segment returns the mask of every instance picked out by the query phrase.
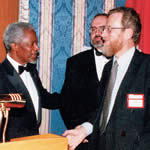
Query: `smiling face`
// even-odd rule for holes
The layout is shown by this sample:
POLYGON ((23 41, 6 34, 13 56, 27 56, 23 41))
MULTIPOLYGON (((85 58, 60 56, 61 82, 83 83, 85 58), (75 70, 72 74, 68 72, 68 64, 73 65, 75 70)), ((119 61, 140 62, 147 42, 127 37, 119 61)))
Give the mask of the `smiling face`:
POLYGON ((107 16, 98 16, 95 18, 94 19, 91 24, 91 33, 90 35, 91 43, 95 48, 100 49, 101 49, 103 45, 103 41, 101 36, 103 29, 103 28, 106 24, 107 18, 107 16))
POLYGON ((125 35, 125 30, 127 30, 123 27, 121 22, 122 18, 122 13, 113 13, 115 14, 111 14, 108 18, 106 27, 102 35, 102 36, 104 40, 104 47, 103 52, 106 56, 110 56, 115 55, 123 49, 126 42, 125 35))
POLYGON ((39 47, 38 46, 38 42, 35 31, 26 29, 24 31, 24 36, 21 41, 22 42, 16 43, 12 43, 11 45, 11 49, 10 56, 19 63, 25 65, 23 64, 32 63, 36 63, 36 59, 37 61, 39 47))

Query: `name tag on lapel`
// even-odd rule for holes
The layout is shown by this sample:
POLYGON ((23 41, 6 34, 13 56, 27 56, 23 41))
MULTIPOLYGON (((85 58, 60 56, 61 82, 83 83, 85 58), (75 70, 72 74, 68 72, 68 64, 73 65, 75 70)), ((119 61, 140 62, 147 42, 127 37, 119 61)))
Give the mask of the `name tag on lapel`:
POLYGON ((128 94, 127 97, 127 107, 130 108, 144 108, 144 94, 128 94))

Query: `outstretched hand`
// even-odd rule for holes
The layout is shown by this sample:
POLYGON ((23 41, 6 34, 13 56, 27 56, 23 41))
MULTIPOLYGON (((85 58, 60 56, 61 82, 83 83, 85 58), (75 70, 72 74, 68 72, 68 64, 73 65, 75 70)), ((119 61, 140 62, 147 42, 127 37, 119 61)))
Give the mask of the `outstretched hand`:
POLYGON ((87 136, 87 133, 85 128, 82 126, 77 126, 75 129, 67 130, 62 134, 64 135, 62 136, 67 137, 68 141, 69 150, 75 150, 76 147, 82 142, 88 142, 88 140, 84 138, 88 137, 87 136))

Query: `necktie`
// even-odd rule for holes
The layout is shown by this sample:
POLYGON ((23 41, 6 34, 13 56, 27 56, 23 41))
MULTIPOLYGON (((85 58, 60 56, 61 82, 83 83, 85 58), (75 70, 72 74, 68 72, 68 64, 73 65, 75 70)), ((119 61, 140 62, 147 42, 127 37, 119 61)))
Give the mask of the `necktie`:
POLYGON ((24 66, 19 66, 18 70, 19 68, 19 74, 22 74, 24 71, 25 69, 28 73, 29 72, 35 68, 37 66, 34 64, 28 63, 26 67, 24 66))
POLYGON ((108 114, 109 110, 110 100, 111 100, 112 92, 116 79, 118 69, 118 65, 117 61, 115 61, 111 71, 111 73, 109 81, 107 88, 105 99, 102 113, 100 120, 100 130, 101 134, 103 133, 106 127, 108 114))

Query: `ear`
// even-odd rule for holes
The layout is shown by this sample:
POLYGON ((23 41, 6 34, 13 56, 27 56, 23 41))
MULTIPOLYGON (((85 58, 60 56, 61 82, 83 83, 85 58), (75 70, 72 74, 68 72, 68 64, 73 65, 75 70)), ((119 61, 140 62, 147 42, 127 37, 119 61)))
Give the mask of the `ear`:
POLYGON ((11 50, 17 50, 18 46, 18 44, 14 43, 12 43, 10 44, 11 50))
POLYGON ((134 29, 128 28, 126 29, 125 30, 125 37, 123 37, 127 40, 128 40, 132 39, 134 31, 132 30, 134 29))

